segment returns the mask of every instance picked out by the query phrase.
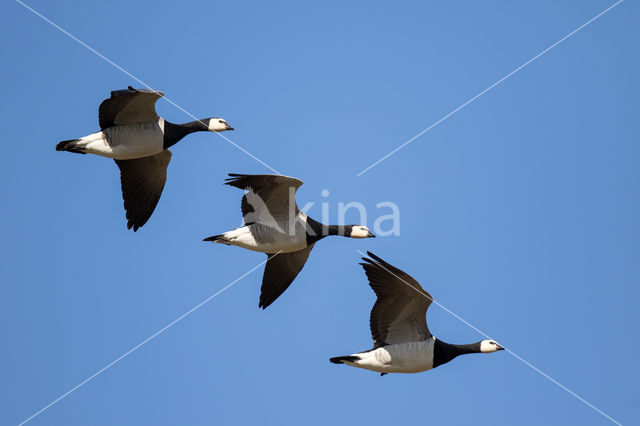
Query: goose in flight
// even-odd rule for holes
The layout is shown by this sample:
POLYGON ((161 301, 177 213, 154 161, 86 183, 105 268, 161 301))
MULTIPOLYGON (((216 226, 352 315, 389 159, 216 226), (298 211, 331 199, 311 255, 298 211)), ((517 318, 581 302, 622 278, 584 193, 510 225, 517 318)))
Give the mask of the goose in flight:
POLYGON ((103 101, 99 107, 99 119, 100 131, 78 139, 66 140, 57 144, 56 150, 84 154, 93 154, 114 159, 120 170, 121 184, 127 221, 127 228, 136 231, 148 221, 160 198, 165 184, 168 165, 172 154, 168 149, 190 133, 201 131, 221 132, 227 130, 235 130, 222 118, 208 118, 181 124, 173 124, 158 116, 155 109, 156 101, 164 95, 161 91, 135 89, 130 86, 125 90, 111 91, 111 97, 103 101))
POLYGON ((259 306, 264 309, 274 302, 291 284, 303 267, 315 243, 325 237, 331 235, 338 235, 353 238, 366 238, 375 237, 366 226, 356 225, 325 225, 314 220, 298 209, 295 199, 295 191, 304 183, 296 178, 278 175, 254 175, 230 174, 225 184, 246 190, 246 194, 242 197, 241 208, 245 226, 221 234, 205 238, 204 241, 233 245, 267 254, 268 258, 263 277, 259 306))
POLYGON ((330 358, 331 363, 342 364, 382 373, 413 373, 426 371, 446 363, 460 355, 472 353, 490 353, 505 349, 492 340, 484 340, 476 343, 459 345, 446 343, 432 336, 426 322, 426 312, 433 299, 431 295, 422 288, 418 282, 409 275, 368 251, 369 258, 362 258, 365 263, 361 263, 368 278, 370 286, 378 297, 370 314, 370 327, 374 345, 373 349, 349 355, 330 358))

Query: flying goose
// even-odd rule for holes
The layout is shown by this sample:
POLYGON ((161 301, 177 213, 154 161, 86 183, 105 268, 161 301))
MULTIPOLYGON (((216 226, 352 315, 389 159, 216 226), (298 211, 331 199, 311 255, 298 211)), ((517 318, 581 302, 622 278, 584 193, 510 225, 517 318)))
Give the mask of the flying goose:
POLYGON ((274 302, 291 284, 303 267, 315 243, 328 235, 337 235, 354 238, 364 238, 375 237, 366 226, 356 225, 324 225, 312 219, 299 209, 295 201, 295 192, 303 183, 300 179, 278 175, 254 175, 230 174, 225 184, 249 191, 242 198, 241 204, 244 226, 221 234, 205 238, 204 241, 233 245, 267 254, 268 258, 263 277, 259 306, 264 309, 274 302))
POLYGON ((181 124, 173 124, 158 116, 155 109, 155 102, 164 95, 162 92, 144 89, 135 89, 130 86, 125 90, 111 91, 111 97, 103 101, 99 107, 99 119, 100 131, 78 139, 66 140, 57 144, 56 150, 84 154, 93 154, 114 159, 120 170, 122 190, 127 221, 127 228, 136 231, 148 221, 160 198, 165 184, 168 165, 172 154, 168 149, 190 133, 201 131, 221 132, 227 130, 235 130, 222 118, 208 118, 181 124))
POLYGON ((460 345, 447 343, 432 336, 426 322, 426 312, 433 299, 431 295, 423 289, 417 281, 401 270, 396 268, 368 251, 369 258, 363 257, 364 263, 360 263, 363 267, 368 278, 370 287, 374 290, 377 298, 370 315, 370 328, 374 344, 373 349, 350 355, 330 358, 330 363, 343 364, 378 372, 382 375, 389 373, 413 373, 426 371, 446 363, 460 355, 472 353, 489 353, 505 349, 492 340, 484 340, 476 343, 460 345))

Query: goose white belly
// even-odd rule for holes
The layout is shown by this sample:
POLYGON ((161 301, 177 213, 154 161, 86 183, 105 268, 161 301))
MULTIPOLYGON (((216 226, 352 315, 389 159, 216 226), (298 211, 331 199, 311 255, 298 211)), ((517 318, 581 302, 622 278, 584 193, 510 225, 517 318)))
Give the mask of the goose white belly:
POLYGON ((383 373, 415 373, 429 370, 433 368, 433 364, 434 344, 435 340, 433 337, 425 341, 409 342, 389 345, 372 350, 368 352, 353 354, 361 359, 354 362, 350 361, 344 361, 345 364, 356 367, 383 373))
POLYGON ((281 230, 285 227, 279 227, 279 229, 261 224, 253 224, 229 231, 223 234, 227 243, 247 249, 264 253, 275 253, 280 252, 285 253, 298 251, 304 249, 307 245, 306 233, 301 226, 295 226, 295 232, 291 233, 281 230))
POLYGON ((140 158, 156 154, 164 150, 164 120, 160 119, 158 122, 150 123, 119 125, 105 129, 99 132, 91 134, 80 139, 75 143, 85 152, 110 158, 122 160, 140 158))

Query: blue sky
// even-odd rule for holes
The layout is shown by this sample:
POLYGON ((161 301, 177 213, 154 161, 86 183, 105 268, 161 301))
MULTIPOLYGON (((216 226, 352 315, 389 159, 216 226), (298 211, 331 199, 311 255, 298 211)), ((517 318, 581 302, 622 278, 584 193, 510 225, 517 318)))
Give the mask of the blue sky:
MULTIPOLYGON (((330 364, 327 358, 370 348, 368 318, 374 297, 358 264, 358 250, 373 252, 413 275, 438 301, 622 423, 639 423, 638 302, 640 274, 638 79, 639 5, 626 1, 367 173, 355 174, 612 4, 606 1, 474 2, 326 2, 302 5, 297 2, 50 2, 35 0, 28 4, 198 117, 222 116, 238 130, 226 136, 280 172, 306 181, 298 193, 299 203, 315 202, 309 213, 319 219, 323 200, 335 222, 338 202, 359 201, 368 207, 371 226, 378 202, 393 201, 401 210, 400 235, 372 240, 327 239, 318 244, 301 274, 287 292, 265 312, 257 308, 262 267, 31 421, 33 425, 234 424, 313 425, 336 424, 609 424, 608 420, 507 353, 468 356, 424 374, 387 376, 330 364)), ((241 191, 221 185, 228 172, 267 173, 268 169, 214 134, 194 134, 176 146, 164 194, 150 222, 136 234, 126 231, 117 168, 109 159, 54 152, 56 142, 96 132, 98 103, 114 89, 140 85, 15 2, 3 2, 1 135, 3 151, 0 185, 3 193, 0 304, 0 424, 17 424, 264 260, 264 255, 236 248, 202 243, 201 239, 239 225, 241 191)), ((479 334, 435 305, 427 315, 431 331, 448 343, 480 341, 479 334)), ((192 119, 165 101, 159 101, 158 112, 173 123, 192 119)))

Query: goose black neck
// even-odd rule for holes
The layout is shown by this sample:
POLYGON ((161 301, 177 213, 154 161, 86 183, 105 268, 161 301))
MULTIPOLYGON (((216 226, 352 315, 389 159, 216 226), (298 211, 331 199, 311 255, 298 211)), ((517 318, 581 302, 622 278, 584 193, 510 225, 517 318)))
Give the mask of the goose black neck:
POLYGON ((182 124, 175 124, 165 120, 164 125, 163 148, 166 149, 174 145, 189 134, 200 131, 209 131, 208 127, 203 122, 198 120, 182 124))
POLYGON ((307 245, 314 243, 327 236, 334 235, 349 236, 351 232, 352 225, 325 225, 315 220, 310 217, 307 217, 307 245))
POLYGON ((458 356, 471 353, 481 353, 480 347, 481 343, 479 342, 468 344, 459 345, 446 343, 436 338, 434 345, 433 368, 446 363, 447 363, 458 356))
POLYGON ((327 228, 328 228, 327 235, 331 235, 348 236, 351 234, 351 230, 353 226, 354 225, 328 225, 327 228))

